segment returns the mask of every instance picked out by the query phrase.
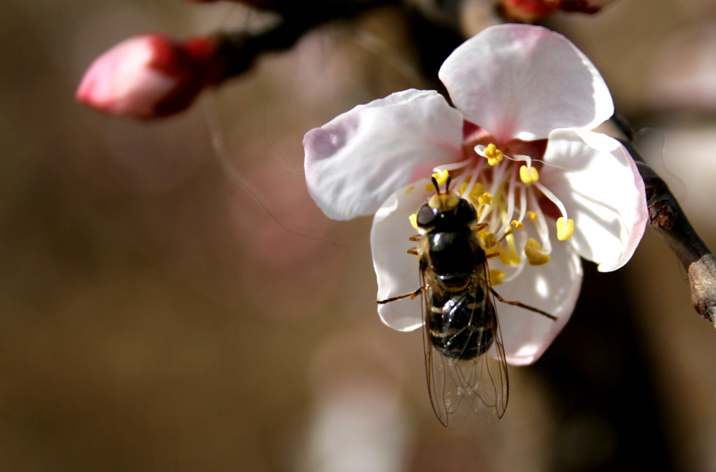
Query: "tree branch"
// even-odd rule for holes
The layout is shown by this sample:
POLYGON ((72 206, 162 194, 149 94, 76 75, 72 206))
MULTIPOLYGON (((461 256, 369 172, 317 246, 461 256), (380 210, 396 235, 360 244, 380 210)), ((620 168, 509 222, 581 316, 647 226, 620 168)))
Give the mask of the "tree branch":
POLYGON ((716 325, 716 258, 696 232, 689 222, 677 201, 665 182, 643 159, 632 143, 633 132, 629 124, 616 114, 611 120, 626 137, 619 141, 624 145, 636 163, 645 184, 647 202, 649 213, 650 226, 665 240, 688 274, 691 290, 691 297, 695 310, 703 317, 716 325))
POLYGON ((289 49, 305 34, 322 25, 337 20, 350 20, 375 8, 398 3, 398 0, 322 0, 300 1, 291 0, 273 2, 270 9, 281 17, 278 23, 258 33, 250 33, 242 31, 217 33, 215 37, 226 65, 222 81, 246 72, 261 54, 289 49))

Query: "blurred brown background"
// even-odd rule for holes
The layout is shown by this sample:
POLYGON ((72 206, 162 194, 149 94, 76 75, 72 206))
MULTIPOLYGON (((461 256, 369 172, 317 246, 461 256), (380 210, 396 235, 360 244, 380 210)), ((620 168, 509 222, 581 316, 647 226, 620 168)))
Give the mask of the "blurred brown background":
MULTIPOLYGON (((426 393, 420 333, 396 333, 380 323, 375 310, 375 284, 368 239, 370 219, 345 223, 328 222, 308 197, 302 177, 302 133, 353 106, 409 86, 425 87, 412 67, 411 39, 401 16, 389 8, 348 25, 333 25, 309 35, 290 53, 266 56, 249 74, 208 95, 186 114, 158 123, 140 124, 106 118, 76 105, 72 96, 82 74, 93 58, 125 37, 155 29, 181 36, 234 28, 257 28, 269 20, 235 4, 198 5, 182 1, 8 1, 0 18, 0 195, 0 471, 305 471, 354 472, 470 470, 639 470, 716 471, 716 332, 691 309, 686 277, 665 245, 650 232, 631 263, 617 274, 588 273, 584 301, 553 350, 533 367, 511 369, 511 396, 507 416, 500 422, 470 421, 457 431, 444 430, 433 416, 426 393), (225 155, 212 146, 212 140, 224 144, 225 155)), ((642 128, 646 153, 670 182, 695 226, 712 249, 716 247, 716 77, 716 7, 712 0, 623 0, 596 17, 557 16, 551 24, 570 36, 598 64, 613 92, 618 108, 642 128)))

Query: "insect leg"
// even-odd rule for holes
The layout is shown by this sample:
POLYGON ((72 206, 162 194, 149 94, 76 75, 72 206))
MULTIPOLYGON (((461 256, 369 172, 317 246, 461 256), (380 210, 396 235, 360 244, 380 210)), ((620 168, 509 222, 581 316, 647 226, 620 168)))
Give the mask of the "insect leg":
POLYGON ((557 321, 557 317, 537 308, 527 305, 517 301, 510 301, 506 300, 499 295, 493 288, 490 288, 493 294, 500 302, 520 307, 524 309, 532 311, 542 315, 552 320, 553 321, 557 321))
POLYGON ((413 292, 408 293, 400 295, 383 300, 378 300, 377 303, 380 304, 385 304, 391 302, 408 298, 413 299, 422 293, 424 287, 421 287, 413 292))

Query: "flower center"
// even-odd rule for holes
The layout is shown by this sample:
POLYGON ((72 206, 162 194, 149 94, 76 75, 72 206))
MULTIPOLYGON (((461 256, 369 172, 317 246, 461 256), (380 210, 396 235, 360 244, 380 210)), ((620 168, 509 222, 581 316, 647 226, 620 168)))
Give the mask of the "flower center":
POLYGON ((445 181, 447 170, 451 171, 453 182, 460 182, 455 191, 474 205, 477 211, 478 219, 477 231, 480 242, 488 257, 498 257, 505 267, 514 268, 513 273, 509 274, 493 269, 493 284, 508 281, 518 275, 526 263, 536 266, 549 263, 552 246, 550 235, 555 233, 558 241, 568 240, 574 232, 574 221, 568 217, 564 204, 540 180, 539 168, 543 166, 542 162, 527 155, 505 152, 493 144, 475 146, 476 155, 459 163, 442 167, 442 172, 434 174, 440 183, 445 181), (556 227, 549 223, 542 202, 550 206, 545 200, 550 201, 561 215, 556 222, 556 227))

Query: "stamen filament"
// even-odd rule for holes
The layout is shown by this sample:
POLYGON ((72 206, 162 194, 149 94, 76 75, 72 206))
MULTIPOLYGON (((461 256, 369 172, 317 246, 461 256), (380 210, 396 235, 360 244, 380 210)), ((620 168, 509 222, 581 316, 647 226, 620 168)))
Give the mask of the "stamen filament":
POLYGON ((520 224, 522 224, 526 213, 527 204, 526 197, 526 189, 524 186, 520 186, 520 211, 519 216, 517 220, 520 224))
MULTIPOLYGON (((510 228, 510 223, 512 220, 512 216, 514 212, 514 191, 507 191, 507 208, 503 218, 502 219, 503 223, 501 228, 497 231, 497 236, 499 240, 510 228)), ((513 170, 509 184, 509 189, 511 190, 515 188, 516 175, 516 171, 513 170)))
POLYGON ((463 197, 470 196, 473 188, 477 182, 478 177, 480 173, 481 168, 484 161, 479 160, 475 166, 471 176, 470 181, 462 195, 463 197))
POLYGON ((555 195, 540 182, 535 182, 535 186, 551 201, 556 205, 562 215, 567 219, 567 214, 566 209, 560 199, 555 195))
POLYGON ((546 219, 537 201, 531 186, 528 190, 528 195, 530 207, 534 208, 533 212, 536 216, 535 221, 535 225, 537 232, 540 237, 544 251, 551 254, 551 243, 549 239, 549 231, 546 219))
POLYGON ((443 170, 452 171, 466 167, 474 163, 474 158, 470 157, 456 163, 446 164, 440 166, 433 169, 433 172, 439 172, 443 170))

